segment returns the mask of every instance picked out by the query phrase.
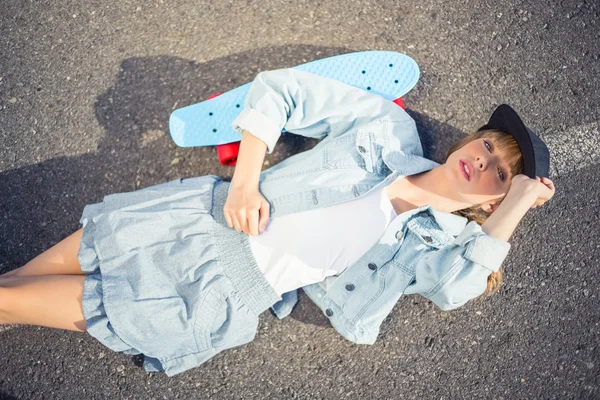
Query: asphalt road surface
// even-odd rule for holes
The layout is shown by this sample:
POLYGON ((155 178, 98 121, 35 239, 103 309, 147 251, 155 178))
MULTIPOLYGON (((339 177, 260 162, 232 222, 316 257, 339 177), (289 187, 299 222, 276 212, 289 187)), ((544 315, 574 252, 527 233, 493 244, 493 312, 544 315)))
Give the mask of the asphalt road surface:
MULTIPOLYGON (((219 165, 214 148, 179 149, 169 137, 167 120, 172 110, 251 81, 259 71, 287 67, 329 56, 363 50, 391 50, 406 53, 416 60, 422 71, 420 82, 405 98, 409 111, 418 123, 427 156, 443 163, 444 153, 455 140, 484 124, 496 105, 509 102, 550 146, 557 194, 549 203, 528 213, 511 239, 512 247, 504 266, 506 280, 500 291, 489 299, 473 301, 455 311, 443 312, 420 295, 402 297, 385 323, 375 346, 355 345, 342 338, 304 294, 292 315, 281 322, 268 312, 262 315, 257 339, 248 345, 223 353, 204 365, 171 378, 161 373, 145 373, 138 358, 111 352, 88 334, 27 326, 0 327, 0 397, 10 399, 251 399, 274 398, 378 399, 600 399, 599 187, 600 139, 600 4, 596 1, 409 0, 405 1, 205 1, 46 1, 2 0, 0 7, 0 273, 19 267, 76 229, 84 205, 100 201, 107 194, 134 190, 176 178, 210 174, 231 178, 234 169, 219 165)), ((317 142, 288 134, 265 160, 265 169, 317 142)))

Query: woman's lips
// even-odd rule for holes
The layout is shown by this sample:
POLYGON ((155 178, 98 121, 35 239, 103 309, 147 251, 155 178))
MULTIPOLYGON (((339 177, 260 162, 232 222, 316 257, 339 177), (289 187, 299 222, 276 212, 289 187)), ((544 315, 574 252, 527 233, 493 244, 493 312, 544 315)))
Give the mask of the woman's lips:
POLYGON ((461 171, 464 177, 469 181, 470 181, 470 176, 472 173, 472 164, 464 162, 461 159, 459 163, 461 171), (465 164, 469 172, 467 175, 467 172, 465 170, 465 164))

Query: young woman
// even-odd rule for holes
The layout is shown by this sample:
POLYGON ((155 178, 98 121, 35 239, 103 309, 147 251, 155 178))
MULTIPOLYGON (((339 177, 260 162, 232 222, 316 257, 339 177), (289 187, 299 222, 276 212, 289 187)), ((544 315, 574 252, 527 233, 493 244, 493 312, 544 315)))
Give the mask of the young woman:
POLYGON ((84 227, 18 269, 0 276, 0 323, 30 324, 87 332, 114 351, 145 355, 144 366, 147 371, 163 371, 171 376, 201 364, 220 351, 252 341, 256 333, 259 314, 271 307, 280 318, 289 314, 296 301, 296 289, 302 287, 344 337, 356 343, 374 344, 380 325, 402 294, 420 293, 445 310, 456 308, 485 292, 492 293, 501 283, 500 267, 509 249, 508 239, 527 210, 548 201, 556 191, 548 177, 549 157, 547 148, 508 105, 498 107, 486 126, 453 146, 444 165, 424 158, 414 122, 404 110, 383 98, 342 83, 291 69, 258 73, 247 96, 244 110, 232 124, 243 136, 238 161, 231 183, 213 175, 172 181, 133 192, 107 195, 101 203, 86 205, 81 221, 84 227), (262 172, 264 154, 272 152, 282 131, 322 139, 313 149, 299 153, 262 172))

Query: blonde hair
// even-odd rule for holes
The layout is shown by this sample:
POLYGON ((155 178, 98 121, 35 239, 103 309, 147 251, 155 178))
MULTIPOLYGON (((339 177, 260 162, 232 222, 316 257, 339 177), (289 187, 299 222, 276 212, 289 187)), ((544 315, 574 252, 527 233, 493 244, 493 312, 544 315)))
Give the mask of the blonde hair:
MULTIPOLYGON (((454 152, 472 141, 482 138, 492 139, 491 140, 496 148, 504 153, 510 168, 510 177, 523 173, 523 164, 522 155, 517 143, 513 136, 500 130, 490 129, 473 133, 462 139, 453 145, 448 152, 446 159, 454 152)), ((470 221, 475 221, 480 225, 492 214, 482 210, 480 206, 475 206, 466 209, 455 211, 454 214, 462 216, 466 218, 470 221)), ((490 296, 498 291, 503 281, 503 267, 496 272, 492 272, 488 278, 486 291, 483 293, 487 296, 490 296)))

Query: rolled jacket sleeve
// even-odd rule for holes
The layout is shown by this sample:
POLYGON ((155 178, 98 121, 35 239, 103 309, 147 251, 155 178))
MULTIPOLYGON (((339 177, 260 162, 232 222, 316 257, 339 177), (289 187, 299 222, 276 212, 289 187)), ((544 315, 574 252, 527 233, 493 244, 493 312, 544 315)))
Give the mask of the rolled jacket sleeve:
POLYGON ((267 146, 267 154, 271 154, 280 136, 283 131, 318 139, 340 135, 354 127, 388 115, 398 120, 411 120, 410 116, 400 107, 380 96, 338 81, 295 69, 288 68, 261 72, 254 79, 246 96, 243 110, 232 123, 233 129, 240 133, 245 130, 263 141, 267 146))
POLYGON ((405 294, 419 293, 433 302, 442 310, 449 310, 457 308, 463 305, 468 301, 483 294, 487 286, 487 279, 490 274, 497 271, 506 257, 510 248, 510 243, 485 234, 476 222, 470 221, 452 243, 431 253, 418 262, 415 271, 415 282, 406 289, 405 294))

